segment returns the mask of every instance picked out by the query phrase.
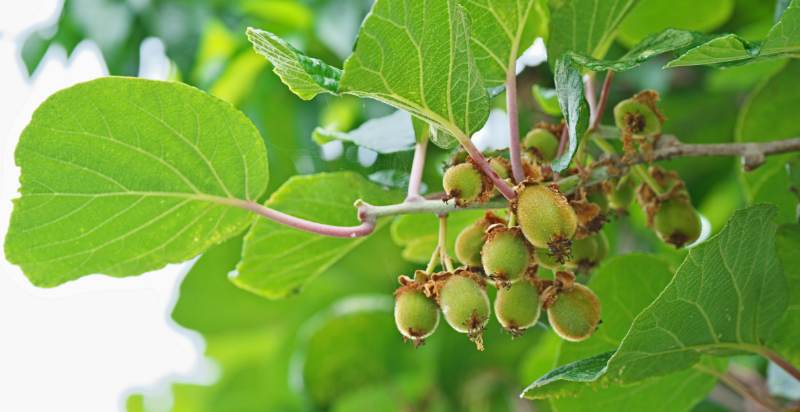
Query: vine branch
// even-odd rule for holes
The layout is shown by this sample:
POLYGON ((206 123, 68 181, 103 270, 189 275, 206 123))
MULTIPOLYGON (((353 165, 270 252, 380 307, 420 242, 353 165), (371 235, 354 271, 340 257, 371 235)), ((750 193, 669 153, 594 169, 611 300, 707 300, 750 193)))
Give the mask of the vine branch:
MULTIPOLYGON (((411 214, 429 213, 442 215, 461 210, 478 209, 497 209, 507 207, 509 203, 504 199, 497 199, 484 203, 478 203, 459 208, 453 199, 446 201, 420 199, 382 206, 372 205, 360 200, 355 203, 361 224, 347 227, 322 224, 306 220, 285 214, 252 201, 232 201, 231 205, 243 208, 271 220, 303 231, 331 237, 352 238, 367 236, 374 231, 376 220, 381 217, 411 214)), ((697 144, 687 144, 679 142, 674 136, 665 135, 652 155, 654 160, 664 160, 677 157, 726 156, 741 156, 744 160, 745 167, 751 170, 761 164, 766 156, 796 151, 800 151, 800 137, 790 139, 753 143, 697 144)), ((577 174, 557 180, 564 192, 570 192, 581 182, 577 174)), ((616 155, 607 158, 618 167, 624 167, 645 163, 643 156, 636 156, 626 163, 621 163, 616 155)), ((592 181, 601 181, 607 177, 606 166, 593 170, 592 181)), ((797 377, 800 381, 800 372, 795 369, 797 377)))
POLYGON ((507 107, 507 111, 509 127, 509 153, 512 170, 512 174, 515 182, 520 183, 525 179, 525 175, 522 162, 520 140, 517 95, 517 87, 515 67, 513 64, 507 74, 506 89, 507 107))

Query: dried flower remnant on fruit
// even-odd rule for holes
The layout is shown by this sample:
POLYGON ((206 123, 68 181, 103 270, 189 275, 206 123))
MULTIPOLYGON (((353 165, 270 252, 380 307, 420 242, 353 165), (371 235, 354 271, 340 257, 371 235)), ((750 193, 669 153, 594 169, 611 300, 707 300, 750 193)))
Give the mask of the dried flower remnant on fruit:
POLYGON ((432 289, 444 317, 447 322, 455 331, 466 334, 475 343, 478 350, 483 350, 483 340, 482 335, 490 315, 490 303, 485 288, 485 281, 478 275, 468 270, 459 269, 452 273, 447 272, 436 274, 431 278, 435 285, 432 289))
POLYGON ((527 240, 535 247, 548 250, 558 262, 563 262, 570 253, 571 241, 577 231, 578 221, 577 216, 564 195, 555 187, 541 184, 524 184, 518 187, 518 196, 513 206, 517 219, 518 224, 527 240))
POLYGON ((514 337, 522 335, 527 329, 536 324, 540 316, 541 306, 539 295, 539 291, 534 278, 526 277, 514 283, 507 288, 499 288, 495 299, 494 306, 496 318, 503 328, 507 331, 514 337))
POLYGON ((622 133, 623 145, 627 157, 631 156, 635 153, 634 140, 638 141, 641 149, 647 159, 652 160, 653 143, 661 133, 663 123, 665 119, 656 106, 659 99, 658 93, 652 90, 645 90, 628 99, 619 102, 614 109, 614 115, 615 123, 622 133))
POLYGON ((510 283, 519 280, 526 272, 531 262, 532 249, 518 227, 510 227, 500 224, 494 224, 487 229, 487 239, 481 251, 483 268, 488 277, 493 280, 498 287, 508 287, 510 283))
POLYGON ((596 234, 585 238, 574 240, 572 246, 572 254, 566 263, 566 267, 579 273, 586 274, 596 267, 607 255, 609 250, 608 239, 602 231, 596 234))
POLYGON ((506 224, 505 220, 497 216, 491 212, 486 212, 485 216, 481 219, 463 229, 456 238, 455 245, 455 253, 458 260, 463 264, 471 268, 482 268, 481 255, 481 250, 486 240, 486 229, 493 224, 506 224))
POLYGON ((405 339, 410 341, 417 347, 421 346, 427 337, 431 336, 437 328, 439 321, 439 308, 434 300, 425 295, 424 283, 428 280, 426 276, 418 276, 413 280, 403 276, 399 280, 401 285, 395 292, 395 303, 394 314, 396 326, 405 339))

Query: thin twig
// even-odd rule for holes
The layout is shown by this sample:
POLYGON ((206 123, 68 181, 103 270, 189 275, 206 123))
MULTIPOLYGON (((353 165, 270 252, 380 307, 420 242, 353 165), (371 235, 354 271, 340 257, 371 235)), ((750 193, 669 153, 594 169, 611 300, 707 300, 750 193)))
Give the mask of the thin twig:
POLYGON ((566 148, 566 144, 569 138, 569 129, 568 125, 565 124, 563 128, 561 133, 559 145, 557 153, 557 157, 561 157, 563 154, 566 148))
POLYGON ((446 240, 447 236, 447 215, 442 213, 439 217, 438 246, 440 253, 440 257, 441 263, 445 270, 450 272, 453 271, 453 264, 451 259, 448 254, 447 249, 447 244, 446 240))
POLYGON ((467 152, 474 163, 480 168, 483 173, 487 175, 498 190, 506 199, 511 200, 516 199, 516 194, 514 190, 506 181, 499 177, 495 171, 491 167, 486 159, 468 137, 463 135, 461 136, 456 136, 458 141, 467 152))
MULTIPOLYGON (((327 236, 349 238, 366 236, 374 232, 376 220, 381 217, 410 214, 429 213, 441 215, 468 209, 499 209, 509 206, 505 199, 497 199, 484 203, 475 203, 462 207, 457 206, 454 200, 443 201, 422 199, 414 201, 382 206, 371 205, 360 200, 354 204, 358 209, 358 218, 362 223, 356 226, 346 227, 328 225, 312 222, 285 214, 254 202, 235 199, 226 199, 225 204, 249 210, 269 219, 301 230, 327 236)), ((800 151, 800 138, 796 138, 758 143, 696 144, 679 143, 673 136, 662 136, 662 142, 653 153, 654 160, 661 160, 684 156, 741 156, 746 159, 795 151, 800 151)), ((564 191, 569 193, 581 182, 579 176, 571 175, 555 181, 564 191)), ((613 155, 608 158, 618 169, 646 162, 641 156, 636 156, 623 163, 613 155)), ((607 168, 601 167, 593 170, 590 182, 601 181, 607 177, 607 168)), ((800 371, 793 367, 788 372, 800 381, 800 371)), ((792 367, 785 362, 777 358, 772 360, 780 366, 792 367)), ((503 182, 507 188, 514 192, 507 183, 503 182)))
POLYGON ((513 64, 507 74, 506 89, 508 122, 509 126, 509 152, 513 178, 516 183, 521 183, 525 178, 521 154, 517 97, 517 88, 515 67, 513 64))
POLYGON ((762 354, 775 364, 783 369, 786 373, 790 375, 798 382, 800 382, 800 370, 796 367, 781 357, 776 353, 772 351, 766 351, 762 354))
POLYGON ((584 76, 584 95, 588 104, 590 113, 590 119, 592 122, 596 115, 597 111, 597 101, 595 91, 595 82, 594 73, 591 73, 584 76))
POLYGON ((599 100, 597 106, 596 111, 592 117, 591 128, 590 126, 589 131, 593 131, 599 129, 606 107, 608 100, 610 89, 611 83, 614 77, 614 71, 608 71, 604 80, 599 100))
POLYGON ((425 163, 427 144, 428 139, 425 139, 420 142, 416 143, 412 162, 412 166, 409 178, 409 180, 406 201, 420 200, 420 189, 425 163))
POLYGON ((728 373, 722 373, 712 368, 709 368, 698 364, 693 367, 700 371, 718 378, 724 385, 735 392, 744 399, 749 400, 763 407, 769 411, 778 411, 778 409, 774 403, 762 398, 748 388, 745 384, 741 382, 734 376, 728 373))

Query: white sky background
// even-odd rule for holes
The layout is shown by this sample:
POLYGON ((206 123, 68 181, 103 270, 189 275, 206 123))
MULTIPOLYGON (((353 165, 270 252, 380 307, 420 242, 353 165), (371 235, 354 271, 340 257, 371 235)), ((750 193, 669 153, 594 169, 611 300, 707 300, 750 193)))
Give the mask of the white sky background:
MULTIPOLYGON (((119 279, 102 276, 89 276, 54 289, 34 288, 17 267, 8 263, 0 247, 0 411, 19 412, 61 411, 104 412, 122 410, 128 393, 172 379, 209 381, 213 371, 202 356, 203 342, 199 335, 176 326, 169 317, 177 295, 177 288, 189 264, 175 265, 143 276, 119 279)), ((17 196, 19 171, 14 164, 13 153, 20 134, 37 105, 55 91, 79 82, 106 75, 107 70, 99 49, 91 42, 82 42, 70 57, 60 47, 49 50, 42 64, 30 79, 19 56, 25 34, 52 24, 59 14, 62 0, 2 0, 0 4, 0 239, 4 239, 12 207, 11 200, 17 196)), ((143 43, 142 75, 152 78, 165 78, 169 70, 161 42, 150 38, 143 43)))

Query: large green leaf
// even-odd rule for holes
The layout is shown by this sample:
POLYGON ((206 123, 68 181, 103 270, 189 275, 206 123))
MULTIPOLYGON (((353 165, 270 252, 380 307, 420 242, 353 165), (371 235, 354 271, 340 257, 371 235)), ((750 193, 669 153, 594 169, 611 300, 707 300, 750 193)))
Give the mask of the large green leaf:
POLYGON ((765 41, 758 43, 752 43, 735 34, 707 35, 691 31, 669 28, 645 38, 619 59, 604 60, 585 52, 570 52, 573 61, 582 66, 595 71, 603 71, 607 70, 622 71, 633 69, 650 58, 666 53, 676 53, 676 57, 664 66, 668 68, 685 66, 706 65, 722 67, 763 61, 778 57, 797 56, 800 52, 800 0, 794 0, 781 19, 770 31, 765 41))
POLYGON ((608 364, 610 378, 628 383, 683 370, 697 363, 702 355, 721 355, 748 352, 762 352, 767 339, 785 312, 788 302, 787 287, 775 249, 775 207, 766 205, 760 205, 736 212, 726 227, 714 238, 692 249, 672 281, 655 302, 637 317, 620 347, 608 364))
POLYGON ((665 261, 652 256, 633 254, 609 259, 595 272, 589 285, 603 303, 603 323, 592 338, 582 343, 562 342, 559 354, 559 362, 565 365, 547 374, 526 390, 525 396, 533 398, 554 397, 565 397, 552 402, 556 410, 581 411, 649 410, 658 406, 667 411, 688 410, 711 390, 715 382, 714 378, 698 370, 689 370, 630 386, 609 385, 606 381, 596 382, 605 371, 608 361, 627 332, 635 317, 655 299, 672 278, 672 273, 665 261))
POLYGON ((716 29, 730 18, 734 8, 734 0, 706 0, 699 2, 692 0, 643 0, 634 8, 620 26, 619 31, 619 40, 628 45, 633 45, 652 34, 669 28, 705 32, 716 29))
POLYGON ((620 23, 640 0, 553 0, 551 5, 550 34, 548 44, 548 55, 552 66, 565 52, 573 52, 596 58, 603 58, 613 40, 620 23))
POLYGON ((5 245, 7 259, 20 266, 33 283, 42 286, 52 286, 93 273, 127 276, 157 269, 169 263, 181 262, 238 233, 252 222, 253 215, 232 205, 258 198, 266 188, 268 177, 266 151, 258 131, 246 117, 228 104, 183 84, 124 78, 104 78, 78 85, 54 94, 38 108, 21 137, 16 153, 16 162, 22 168, 20 198, 16 200, 5 245))
POLYGON ((759 44, 751 44, 736 35, 724 35, 711 40, 690 50, 676 59, 669 62, 665 67, 675 67, 697 65, 721 65, 733 63, 758 61, 763 59, 787 56, 797 57, 800 53, 800 0, 793 0, 780 19, 772 28, 763 42, 759 44))
POLYGON ((465 11, 452 0, 423 0, 410 2, 402 0, 377 0, 362 26, 353 55, 346 60, 340 87, 341 91, 364 97, 373 98, 402 109, 443 128, 457 137, 465 138, 483 126, 489 111, 488 97, 470 49, 469 29, 465 11))
POLYGON ((496 87, 505 84, 509 70, 515 70, 517 57, 531 45, 537 36, 543 36, 547 31, 547 9, 546 2, 542 0, 461 0, 462 4, 469 14, 473 55, 480 71, 486 87, 496 87))
POLYGON ((568 167, 577 148, 579 137, 583 135, 589 124, 589 113, 584 94, 584 85, 580 71, 576 68, 571 59, 571 55, 564 55, 555 63, 555 88, 561 110, 568 126, 568 143, 564 150, 563 154, 552 162, 553 171, 560 172, 568 167))
MULTIPOLYGON (((245 238, 243 258, 232 278, 233 282, 246 289, 269 298, 280 298, 297 291, 313 278, 322 272, 362 242, 364 238, 352 239, 338 239, 300 231, 263 218, 255 223, 245 238)), ((359 224, 353 204, 358 198, 373 204, 388 204, 402 200, 402 193, 388 191, 351 172, 334 173, 292 177, 272 195, 265 205, 269 207, 300 218, 327 224, 346 226, 359 224)), ((389 221, 379 221, 377 231, 389 221)))
POLYGON ((267 31, 251 28, 247 28, 247 35, 256 52, 267 58, 273 65, 273 70, 281 79, 296 95, 305 100, 309 100, 321 93, 337 94, 341 74, 341 70, 325 63, 318 59, 306 56, 300 52, 283 39, 267 31))
POLYGON ((781 261, 784 272, 789 289, 790 301, 782 320, 776 327, 774 332, 770 339, 770 345, 787 360, 794 365, 800 365, 800 252, 800 225, 799 224, 784 225, 779 228, 776 240, 778 255, 781 261))

